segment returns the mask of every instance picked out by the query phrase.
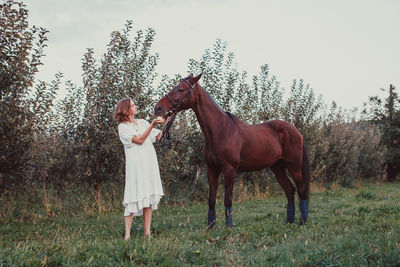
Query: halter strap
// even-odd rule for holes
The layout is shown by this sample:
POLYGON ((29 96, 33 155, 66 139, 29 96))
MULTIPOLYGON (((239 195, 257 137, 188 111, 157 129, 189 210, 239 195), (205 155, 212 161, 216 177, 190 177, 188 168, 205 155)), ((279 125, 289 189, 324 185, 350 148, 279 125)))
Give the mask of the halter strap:
POLYGON ((167 98, 174 108, 174 109, 177 108, 177 103, 176 105, 167 93, 166 96, 167 98))
POLYGON ((178 103, 174 103, 174 102, 168 94, 165 95, 173 107, 172 112, 175 113, 176 113, 176 111, 181 105, 184 101, 190 92, 190 96, 192 96, 192 94, 194 87, 195 84, 191 85, 186 79, 180 79, 181 82, 185 82, 190 88, 189 90, 184 96, 178 103))
POLYGON ((194 87, 194 86, 196 83, 192 85, 185 79, 180 79, 180 81, 184 81, 190 88, 192 91, 194 87))

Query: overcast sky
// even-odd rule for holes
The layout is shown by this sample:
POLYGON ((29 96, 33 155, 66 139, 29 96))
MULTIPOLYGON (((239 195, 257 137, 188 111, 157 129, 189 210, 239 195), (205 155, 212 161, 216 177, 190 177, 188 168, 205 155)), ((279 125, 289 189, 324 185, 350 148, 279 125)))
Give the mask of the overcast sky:
POLYGON ((380 94, 380 88, 388 88, 391 82, 400 90, 400 0, 252 0, 204 0, 200 1, 188 0, 31 0, 26 2, 30 13, 30 24, 44 27, 50 31, 48 35, 49 40, 44 63, 37 78, 49 82, 57 71, 63 72, 65 77, 80 85, 81 59, 87 48, 94 48, 97 59, 103 54, 111 32, 122 29, 127 20, 134 20, 133 32, 150 27, 156 30, 153 52, 159 53, 160 59, 156 71, 160 74, 187 74, 187 63, 190 58, 199 59, 206 48, 211 48, 218 38, 228 43, 228 51, 233 51, 239 71, 246 70, 250 76, 257 75, 262 64, 269 64, 272 74, 276 75, 287 90, 293 79, 304 79, 327 103, 335 101, 344 108, 360 107, 370 96, 380 94))

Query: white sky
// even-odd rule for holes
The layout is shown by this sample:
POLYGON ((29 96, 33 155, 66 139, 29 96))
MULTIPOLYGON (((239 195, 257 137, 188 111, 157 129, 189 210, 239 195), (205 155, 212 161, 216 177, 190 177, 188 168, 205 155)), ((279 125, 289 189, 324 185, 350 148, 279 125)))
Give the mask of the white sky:
POLYGON ((159 53, 160 59, 156 71, 160 74, 187 74, 187 63, 190 58, 199 59, 205 49, 211 48, 219 37, 228 44, 228 51, 234 52, 239 71, 245 70, 252 76, 258 74, 261 64, 269 64, 272 74, 276 75, 287 90, 293 79, 304 79, 326 102, 335 101, 344 108, 360 107, 370 96, 381 94, 379 88, 388 88, 391 83, 400 91, 400 1, 396 0, 208 0, 199 1, 186 0, 30 0, 26 1, 30 14, 30 25, 42 26, 50 31, 46 57, 37 78, 50 82, 58 71, 63 72, 65 78, 81 86, 81 59, 87 48, 94 48, 98 60, 105 50, 111 31, 122 29, 127 20, 134 20, 133 32, 150 27, 155 29, 156 33, 153 51, 159 53))

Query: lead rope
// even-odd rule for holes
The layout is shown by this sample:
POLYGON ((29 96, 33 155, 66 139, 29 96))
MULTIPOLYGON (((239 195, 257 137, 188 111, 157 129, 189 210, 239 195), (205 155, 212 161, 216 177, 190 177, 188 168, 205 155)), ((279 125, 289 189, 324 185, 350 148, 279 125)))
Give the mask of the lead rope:
POLYGON ((176 113, 174 113, 171 117, 171 118, 163 129, 162 132, 162 136, 160 140, 160 141, 164 138, 166 141, 169 148, 171 148, 170 133, 170 129, 176 117, 176 113))

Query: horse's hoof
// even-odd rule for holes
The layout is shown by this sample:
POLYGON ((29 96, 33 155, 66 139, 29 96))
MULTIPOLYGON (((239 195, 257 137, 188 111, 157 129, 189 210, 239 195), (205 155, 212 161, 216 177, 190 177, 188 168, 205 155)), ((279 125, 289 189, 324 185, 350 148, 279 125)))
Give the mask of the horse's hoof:
POLYGON ((294 204, 288 203, 287 206, 287 218, 286 223, 294 223, 295 213, 295 208, 294 204))
POLYGON ((226 219, 225 223, 228 228, 232 228, 233 226, 233 220, 232 209, 230 208, 226 208, 225 211, 225 219, 226 219))
POLYGON ((305 200, 301 200, 300 203, 300 215, 301 213, 300 220, 300 225, 304 225, 306 223, 308 216, 308 212, 307 201, 305 200))
POLYGON ((214 210, 209 210, 208 213, 208 221, 207 226, 208 224, 208 229, 211 229, 215 226, 216 222, 216 211, 214 210))

